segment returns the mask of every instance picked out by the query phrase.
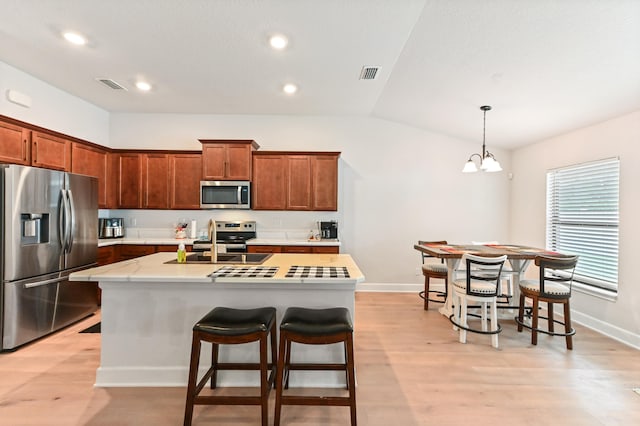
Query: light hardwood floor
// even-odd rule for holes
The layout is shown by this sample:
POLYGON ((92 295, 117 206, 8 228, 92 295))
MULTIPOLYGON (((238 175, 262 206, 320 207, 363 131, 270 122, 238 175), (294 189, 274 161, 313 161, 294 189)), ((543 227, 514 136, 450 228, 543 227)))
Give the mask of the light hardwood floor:
MULTIPOLYGON (((582 327, 577 327, 573 351, 566 351, 564 338, 541 335, 537 348, 531 345, 529 332, 517 333, 513 321, 501 321, 504 330, 500 335, 500 350, 493 349, 487 336, 469 334, 468 344, 460 344, 447 319, 437 313, 437 303, 426 313, 422 308, 422 301, 414 293, 358 293, 356 297, 356 351, 358 420, 360 425, 400 426, 425 425, 640 425, 640 396, 631 390, 640 386, 640 352, 582 327)), ((0 425, 182 425, 185 388, 93 388, 95 371, 99 363, 100 335, 77 333, 100 320, 96 315, 15 352, 0 354, 0 425)), ((348 407, 296 407, 284 406, 283 425, 349 425, 348 407)), ((260 420, 259 407, 196 407, 193 425, 258 425, 260 420)), ((270 411, 272 417, 274 392, 272 391, 270 411)))

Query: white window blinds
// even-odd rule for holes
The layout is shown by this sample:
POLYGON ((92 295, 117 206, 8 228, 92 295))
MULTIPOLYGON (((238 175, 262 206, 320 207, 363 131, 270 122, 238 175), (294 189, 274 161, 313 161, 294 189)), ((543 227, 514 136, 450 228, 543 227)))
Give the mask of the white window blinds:
POLYGON ((618 236, 619 214, 619 159, 615 158, 551 170, 547 174, 547 232, 546 241, 547 249, 564 253, 576 254, 580 256, 575 272, 575 281, 617 292, 618 276, 618 236))

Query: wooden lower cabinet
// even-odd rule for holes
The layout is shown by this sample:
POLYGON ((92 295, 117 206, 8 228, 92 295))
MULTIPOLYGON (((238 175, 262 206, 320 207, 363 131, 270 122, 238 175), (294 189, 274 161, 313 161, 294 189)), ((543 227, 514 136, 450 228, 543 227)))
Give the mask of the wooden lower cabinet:
MULTIPOLYGON (((159 245, 155 246, 156 248, 156 252, 174 252, 177 254, 179 243, 178 244, 172 245, 159 245)), ((192 246, 190 245, 185 245, 185 248, 187 252, 191 252, 192 250, 192 246)))
POLYGON ((250 253, 282 253, 282 247, 280 246, 268 245, 248 245, 247 248, 247 252, 250 253))
POLYGON ((325 254, 339 254, 339 246, 312 246, 290 245, 248 245, 247 248, 248 253, 302 253, 325 254))
POLYGON ((118 257, 119 261, 131 259, 155 253, 156 251, 156 245, 134 245, 126 244, 118 246, 118 257))
POLYGON ((109 264, 114 263, 119 259, 117 259, 116 248, 119 246, 114 245, 108 246, 98 247, 97 256, 97 262, 98 266, 101 266, 109 264))

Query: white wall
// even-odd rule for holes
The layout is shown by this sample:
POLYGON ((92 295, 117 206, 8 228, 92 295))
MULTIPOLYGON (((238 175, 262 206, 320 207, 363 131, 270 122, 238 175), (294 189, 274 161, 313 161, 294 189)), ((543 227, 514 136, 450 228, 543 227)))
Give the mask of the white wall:
POLYGON ((109 146, 109 113, 81 99, 60 90, 0 61, 0 114, 35 125, 99 144, 105 146, 109 146), (31 99, 31 107, 29 108, 10 102, 7 97, 7 90, 16 91, 27 96, 31 99))
MULTIPOLYGON (((331 117, 140 114, 111 114, 111 147, 119 148, 172 149, 201 149, 198 139, 255 139, 263 150, 296 150, 341 151, 339 182, 339 212, 194 212, 189 213, 200 222, 211 216, 221 219, 238 216, 258 221, 258 230, 298 227, 306 228, 318 220, 335 219, 339 220, 343 251, 352 255, 370 283, 388 283, 391 287, 406 284, 418 286, 424 281, 420 272, 416 273, 421 260, 412 245, 419 239, 448 239, 453 242, 467 242, 473 240, 506 240, 508 233, 509 182, 506 173, 462 175, 461 170, 469 155, 480 150, 480 142, 472 144, 379 119, 360 117, 331 117)), ((169 226, 179 217, 178 212, 164 211, 152 212, 118 211, 123 216, 135 215, 138 227, 164 225, 169 226)), ((506 171, 510 170, 509 155, 493 148, 506 171)))
POLYGON ((640 251, 638 244, 640 240, 640 199, 638 187, 640 179, 640 111, 627 115, 534 144, 515 151, 512 156, 514 174, 511 198, 511 239, 519 243, 540 246, 545 244, 545 220, 546 172, 550 169, 578 163, 613 157, 620 157, 619 289, 617 301, 610 301, 574 291, 571 303, 577 320, 640 348, 640 283, 636 261, 640 251))

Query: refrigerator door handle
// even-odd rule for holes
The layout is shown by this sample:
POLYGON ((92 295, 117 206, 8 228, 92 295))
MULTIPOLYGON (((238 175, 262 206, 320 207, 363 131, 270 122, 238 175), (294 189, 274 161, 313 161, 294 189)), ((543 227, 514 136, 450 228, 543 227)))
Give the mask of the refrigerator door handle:
POLYGON ((56 278, 55 278, 37 282, 24 284, 24 288, 32 288, 41 286, 57 282, 63 281, 68 279, 68 277, 58 277, 56 278))
POLYGON ((68 218, 69 217, 67 232, 68 233, 67 244, 67 252, 71 252, 74 242, 74 234, 76 226, 75 207, 72 191, 67 189, 68 206, 69 212, 68 218))
POLYGON ((61 247, 63 252, 66 251, 67 241, 66 223, 67 209, 66 190, 62 189, 60 191, 60 202, 58 216, 58 225, 59 239, 61 247))

